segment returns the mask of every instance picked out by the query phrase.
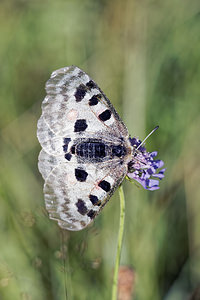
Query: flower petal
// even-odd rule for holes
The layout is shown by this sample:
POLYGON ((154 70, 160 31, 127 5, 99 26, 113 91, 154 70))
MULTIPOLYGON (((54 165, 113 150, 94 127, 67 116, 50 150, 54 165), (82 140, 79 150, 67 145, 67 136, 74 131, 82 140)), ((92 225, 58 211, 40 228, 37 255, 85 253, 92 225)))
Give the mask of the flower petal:
POLYGON ((129 167, 127 175, 130 178, 135 180, 140 184, 142 185, 144 189, 151 190, 151 191, 159 189, 159 180, 160 180, 164 177, 164 173, 166 169, 159 170, 164 164, 165 163, 161 160, 154 160, 154 159, 157 155, 157 151, 149 152, 147 152, 145 147, 144 146, 138 147, 141 143, 140 139, 132 138, 129 139, 132 145, 135 150, 135 153, 133 150, 133 156, 132 160, 129 164, 129 167))

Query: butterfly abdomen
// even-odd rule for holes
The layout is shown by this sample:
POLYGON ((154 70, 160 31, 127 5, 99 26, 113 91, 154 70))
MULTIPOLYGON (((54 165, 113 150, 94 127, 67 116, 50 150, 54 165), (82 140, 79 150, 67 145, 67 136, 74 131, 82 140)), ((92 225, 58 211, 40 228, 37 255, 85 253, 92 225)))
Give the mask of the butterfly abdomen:
POLYGON ((125 146, 120 144, 118 145, 105 142, 101 140, 93 139, 89 139, 87 140, 79 141, 79 142, 71 147, 71 153, 75 155, 80 158, 84 159, 85 161, 94 163, 95 162, 101 162, 114 159, 115 157, 121 158, 125 156, 127 152, 125 146))
POLYGON ((87 142, 82 142, 77 145, 76 150, 76 155, 87 159, 89 160, 93 159, 102 160, 107 156, 108 152, 107 145, 102 142, 86 141, 87 142))

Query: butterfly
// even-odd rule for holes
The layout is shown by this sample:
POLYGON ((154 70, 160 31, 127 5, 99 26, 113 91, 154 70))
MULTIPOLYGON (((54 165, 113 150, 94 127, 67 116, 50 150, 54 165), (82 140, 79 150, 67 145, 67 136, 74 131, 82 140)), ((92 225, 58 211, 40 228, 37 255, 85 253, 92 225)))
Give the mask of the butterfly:
POLYGON ((75 231, 81 230, 90 224, 102 209, 127 175, 142 184, 146 189, 158 189, 158 180, 152 179, 152 175, 161 179, 164 175, 165 168, 157 174, 157 169, 163 165, 162 161, 153 161, 157 153, 150 153, 141 145, 141 141, 135 138, 131 139, 128 130, 111 103, 95 82, 83 71, 74 65, 54 71, 46 84, 46 90, 47 94, 42 104, 42 114, 38 122, 37 131, 38 139, 42 147, 39 157, 39 170, 45 180, 44 191, 45 205, 51 219, 57 220, 59 226, 64 229, 75 231))

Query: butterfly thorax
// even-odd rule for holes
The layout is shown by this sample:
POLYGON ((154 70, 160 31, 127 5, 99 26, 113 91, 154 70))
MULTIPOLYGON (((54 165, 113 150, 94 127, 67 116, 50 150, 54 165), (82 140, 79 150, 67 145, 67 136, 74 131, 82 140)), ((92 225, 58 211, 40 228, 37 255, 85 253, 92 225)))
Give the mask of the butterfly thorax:
POLYGON ((126 146, 122 143, 115 144, 101 139, 96 139, 90 138, 92 139, 85 139, 77 141, 71 148, 71 153, 75 155, 76 155, 76 157, 85 161, 94 163, 97 162, 102 162, 110 160, 117 158, 122 158, 127 155, 127 150, 126 146))

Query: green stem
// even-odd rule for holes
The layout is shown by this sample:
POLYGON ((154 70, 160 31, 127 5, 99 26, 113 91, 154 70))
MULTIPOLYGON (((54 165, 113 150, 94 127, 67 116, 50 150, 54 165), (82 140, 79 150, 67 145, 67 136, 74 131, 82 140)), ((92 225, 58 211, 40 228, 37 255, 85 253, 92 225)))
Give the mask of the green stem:
POLYGON ((116 256, 114 274, 113 278, 112 291, 112 300, 117 300, 117 294, 118 280, 118 276, 120 260, 122 247, 122 243, 124 231, 125 210, 125 202, 123 190, 122 185, 119 187, 120 205, 120 220, 118 236, 117 252, 116 256))

